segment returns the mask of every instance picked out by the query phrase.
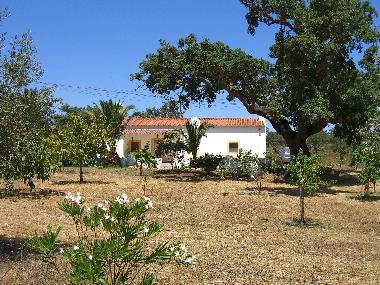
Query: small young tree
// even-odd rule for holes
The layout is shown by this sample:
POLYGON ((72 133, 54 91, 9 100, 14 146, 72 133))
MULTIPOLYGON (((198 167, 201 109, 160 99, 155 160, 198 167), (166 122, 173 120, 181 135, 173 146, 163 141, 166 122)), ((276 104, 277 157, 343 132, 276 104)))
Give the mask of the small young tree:
POLYGON ((153 274, 147 272, 147 265, 157 263, 162 265, 166 262, 173 260, 181 264, 190 265, 194 263, 196 257, 189 254, 184 244, 178 243, 173 244, 161 243, 154 246, 154 237, 161 231, 162 227, 157 221, 149 221, 146 217, 147 212, 153 207, 152 201, 147 197, 139 198, 134 201, 130 201, 126 193, 111 201, 106 201, 90 208, 86 206, 84 200, 79 193, 73 195, 69 193, 59 205, 60 210, 69 215, 76 227, 77 237, 70 246, 59 248, 57 241, 61 228, 54 230, 49 225, 45 234, 41 236, 36 233, 28 239, 28 246, 42 256, 42 260, 50 266, 55 266, 56 262, 59 257, 58 252, 69 262, 70 268, 68 279, 69 284, 130 285, 134 284, 145 285, 155 284, 153 274))
POLYGON ((152 168, 157 166, 157 161, 155 160, 155 156, 150 152, 149 148, 149 144, 146 144, 142 150, 139 150, 135 152, 133 152, 133 154, 139 166, 139 172, 141 177, 143 174, 143 166, 147 166, 148 168, 152 168))
POLYGON ((345 163, 347 155, 348 155, 350 151, 350 147, 344 140, 340 138, 334 137, 332 141, 332 149, 337 155, 338 153, 338 158, 339 168, 342 168, 342 164, 345 163))
POLYGON ((163 140, 158 143, 156 148, 155 155, 158 157, 167 156, 165 157, 170 157, 173 159, 171 160, 172 170, 174 167, 174 161, 175 159, 180 162, 184 159, 184 154, 187 150, 187 146, 183 139, 182 131, 180 130, 175 130, 164 134, 164 136, 163 140))
POLYGON ((195 162, 197 158, 197 154, 201 141, 202 137, 206 136, 206 132, 209 127, 206 123, 202 122, 197 118, 195 117, 190 119, 190 120, 186 122, 186 129, 187 133, 185 135, 185 140, 187 147, 187 151, 192 154, 193 162, 195 162))
POLYGON ((107 153, 106 147, 104 143, 106 140, 106 131, 102 128, 102 124, 97 122, 93 116, 88 123, 82 116, 75 114, 71 114, 68 119, 67 125, 63 128, 57 130, 56 134, 53 135, 51 139, 51 145, 55 148, 56 152, 61 152, 62 158, 68 158, 79 164, 80 171, 79 178, 80 183, 84 183, 83 170, 83 163, 86 158, 93 156, 97 154, 101 156, 107 153))
POLYGON ((306 155, 301 151, 297 156, 293 156, 287 167, 290 174, 290 182, 298 187, 299 191, 299 223, 303 225, 305 224, 305 205, 304 200, 306 195, 312 194, 321 188, 327 186, 326 182, 321 180, 321 175, 323 168, 319 161, 320 159, 319 155, 314 154, 312 155, 306 155))

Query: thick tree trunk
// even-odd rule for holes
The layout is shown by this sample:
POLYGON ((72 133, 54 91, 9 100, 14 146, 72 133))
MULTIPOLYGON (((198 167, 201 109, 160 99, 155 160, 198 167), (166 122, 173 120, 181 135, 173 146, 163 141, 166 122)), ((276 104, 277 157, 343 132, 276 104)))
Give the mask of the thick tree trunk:
POLYGON ((108 162, 108 163, 112 164, 116 164, 120 166, 121 166, 121 161, 119 156, 116 151, 116 148, 112 148, 109 153, 107 158, 108 162))
POLYGON ((291 155, 297 155, 302 149, 303 154, 308 155, 310 155, 310 151, 306 143, 306 140, 302 141, 301 141, 289 140, 291 141, 286 141, 290 149, 291 155))
POLYGON ((299 208, 300 212, 299 221, 301 225, 305 224, 305 217, 304 200, 304 190, 302 186, 299 186, 299 192, 300 194, 299 199, 300 197, 299 204, 299 208))
POLYGON ((83 167, 83 161, 80 161, 79 167, 80 169, 80 183, 84 183, 83 167))

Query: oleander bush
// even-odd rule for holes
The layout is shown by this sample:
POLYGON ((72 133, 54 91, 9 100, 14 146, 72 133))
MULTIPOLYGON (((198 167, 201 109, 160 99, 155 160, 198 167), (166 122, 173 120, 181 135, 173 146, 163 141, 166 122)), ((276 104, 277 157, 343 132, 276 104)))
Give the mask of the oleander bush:
POLYGON ((69 262, 70 270, 67 279, 68 284, 105 284, 109 285, 128 284, 154 284, 155 276, 146 266, 153 263, 163 264, 172 261, 182 264, 190 265, 194 263, 196 257, 189 254, 184 244, 178 243, 170 244, 166 242, 153 246, 154 238, 162 229, 162 225, 155 221, 150 221, 146 218, 146 214, 154 205, 148 197, 139 198, 134 201, 130 201, 126 193, 111 201, 106 201, 91 207, 85 206, 85 201, 79 193, 73 195, 69 193, 59 205, 60 209, 71 217, 77 232, 77 237, 72 244, 61 248, 57 241, 61 228, 54 229, 49 225, 45 234, 41 236, 36 233, 28 239, 28 246, 33 250, 41 255, 41 259, 49 266, 54 267, 58 258, 63 257, 69 262))

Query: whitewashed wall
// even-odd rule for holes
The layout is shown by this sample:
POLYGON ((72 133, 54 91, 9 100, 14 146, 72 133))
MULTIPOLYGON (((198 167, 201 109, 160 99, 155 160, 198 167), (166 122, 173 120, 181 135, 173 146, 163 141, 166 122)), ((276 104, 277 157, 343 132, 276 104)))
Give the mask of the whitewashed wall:
MULTIPOLYGON (((245 150, 251 150, 260 157, 265 157, 266 147, 266 134, 265 127, 214 127, 207 130, 207 137, 203 137, 201 143, 198 156, 204 155, 205 153, 216 154, 229 155, 228 150, 228 142, 239 142, 241 148, 245 150)), ((146 134, 135 134, 133 135, 125 135, 118 140, 117 148, 117 152, 121 158, 127 156, 128 147, 128 143, 131 139, 141 141, 141 148, 147 143, 151 144, 152 138, 157 138, 156 134, 152 135, 146 134)), ((157 137, 162 138, 162 134, 157 137)), ((191 157, 190 153, 187 157, 191 157)))
POLYGON ((198 157, 206 153, 220 154, 225 155, 229 155, 228 150, 228 142, 239 142, 241 148, 245 150, 252 150, 252 152, 257 154, 260 157, 265 157, 266 147, 266 136, 265 127, 217 127, 211 128, 207 131, 207 137, 203 137, 201 143, 200 148, 198 152, 198 157))

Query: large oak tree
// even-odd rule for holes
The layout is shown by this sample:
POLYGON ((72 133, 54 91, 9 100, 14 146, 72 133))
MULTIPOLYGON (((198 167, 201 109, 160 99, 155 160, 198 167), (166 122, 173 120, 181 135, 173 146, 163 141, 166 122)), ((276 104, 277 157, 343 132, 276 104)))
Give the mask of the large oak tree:
POLYGON ((151 91, 170 98, 177 94, 186 107, 192 101, 206 101, 210 104, 214 101, 217 95, 227 93, 227 100, 239 99, 250 113, 261 115, 269 120, 276 131, 284 137, 293 154, 297 154, 300 149, 305 153, 310 153, 306 143, 308 137, 319 132, 329 124, 335 124, 337 134, 352 140, 359 125, 363 124, 379 105, 379 61, 377 44, 379 40, 379 32, 374 25, 375 10, 368 1, 351 0, 241 0, 248 10, 246 17, 248 24, 248 30, 253 36, 260 24, 277 27, 274 43, 270 48, 269 56, 272 60, 258 59, 240 49, 233 49, 222 42, 198 41, 194 35, 179 40, 176 46, 162 40, 156 53, 147 55, 146 59, 140 63, 140 70, 131 77, 141 81, 151 91), (361 60, 356 60, 355 55, 361 56, 361 60))

